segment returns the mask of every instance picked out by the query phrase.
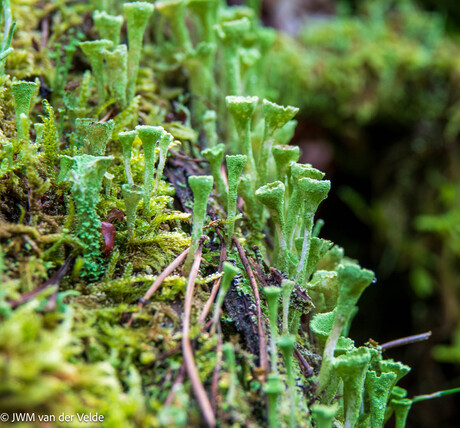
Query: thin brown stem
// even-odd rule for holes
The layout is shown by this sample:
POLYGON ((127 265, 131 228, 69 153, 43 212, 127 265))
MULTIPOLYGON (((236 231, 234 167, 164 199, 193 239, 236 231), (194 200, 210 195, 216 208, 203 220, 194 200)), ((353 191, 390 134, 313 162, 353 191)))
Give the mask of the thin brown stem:
MULTIPOLYGON (((219 289, 222 277, 219 277, 214 283, 209 297, 207 301, 199 318, 198 323, 203 324, 210 310, 219 289)), ((225 242, 220 233, 218 232, 219 239, 222 246, 221 249, 220 259, 217 273, 222 273, 223 262, 227 259, 227 254, 225 242)))
POLYGON ((222 364, 222 345, 223 343, 221 330, 220 323, 218 323, 217 330, 218 336, 218 340, 216 350, 216 354, 217 359, 215 367, 213 372, 211 392, 211 403, 215 413, 217 407, 218 387, 220 372, 222 364))
POLYGON ((73 256, 69 256, 65 262, 51 278, 37 288, 31 291, 20 296, 17 300, 13 300, 9 302, 11 308, 15 308, 20 305, 29 301, 42 291, 52 286, 59 284, 62 279, 69 271, 70 265, 73 260, 73 256))
POLYGON ((185 363, 183 363, 180 368, 178 376, 174 382, 168 395, 167 399, 165 400, 164 407, 168 407, 169 406, 173 403, 174 399, 174 398, 179 387, 183 382, 184 381, 186 369, 185 368, 185 363))
POLYGON ((246 271, 253 290, 255 303, 257 310, 258 325, 259 343, 260 365, 266 374, 269 370, 267 350, 265 333, 259 293, 258 286, 246 255, 244 250, 241 244, 235 236, 233 236, 233 241, 236 246, 241 260, 244 267, 246 271))
POLYGON ((257 279, 262 286, 263 287, 265 288, 267 285, 264 275, 264 274, 259 265, 251 258, 249 258, 249 262, 251 265, 257 279))
POLYGON ((427 340, 431 337, 432 333, 433 332, 429 331, 428 332, 411 336, 405 337, 391 341, 385 343, 379 346, 383 350, 384 350, 400 346, 419 342, 427 340))
POLYGON ((302 365, 303 366, 305 370, 305 374, 307 378, 312 376, 313 374, 313 369, 301 353, 298 348, 295 348, 294 355, 302 365))
MULTIPOLYGON (((139 301, 139 310, 141 310, 145 304, 151 297, 155 292, 161 285, 166 278, 168 276, 177 268, 178 268, 185 259, 189 251, 189 248, 183 252, 168 266, 164 270, 157 278, 141 299, 139 301)), ((134 319, 134 312, 127 324, 128 327, 131 326, 134 319)))
POLYGON ((203 237, 196 252, 194 261, 191 268, 187 285, 184 310, 184 318, 182 332, 182 347, 185 365, 196 397, 208 426, 213 428, 216 424, 215 417, 211 404, 204 388, 200 380, 197 368, 194 360, 191 342, 189 335, 190 331, 190 321, 195 283, 201 260, 201 255, 203 243, 203 237))
POLYGON ((169 152, 174 156, 180 159, 192 162, 199 163, 206 163, 207 161, 203 159, 197 159, 186 156, 171 149, 169 149, 169 152))

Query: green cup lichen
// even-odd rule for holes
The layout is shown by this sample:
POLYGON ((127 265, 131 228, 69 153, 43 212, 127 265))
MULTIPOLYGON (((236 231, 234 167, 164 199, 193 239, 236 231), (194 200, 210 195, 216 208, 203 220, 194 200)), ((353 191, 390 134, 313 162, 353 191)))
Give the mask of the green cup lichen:
POLYGON ((103 40, 86 41, 78 43, 80 47, 84 53, 88 58, 91 66, 92 73, 94 77, 96 82, 98 102, 102 104, 105 100, 106 93, 104 83, 103 63, 104 57, 104 50, 112 49, 113 42, 109 40, 101 39, 103 40))
POLYGON ((122 145, 122 149, 125 171, 128 183, 131 187, 134 184, 132 176, 131 168, 130 161, 131 163, 132 151, 133 143, 138 133, 135 130, 131 131, 120 132, 118 135, 120 141, 122 145))
POLYGON ((277 354, 276 343, 278 335, 278 328, 277 324, 278 314, 279 298, 281 294, 281 288, 273 286, 263 287, 263 292, 266 298, 268 306, 270 326, 270 331, 271 339, 270 343, 271 357, 271 369, 272 373, 277 373, 277 354))
POLYGON ((375 371, 369 370, 366 375, 365 384, 366 392, 368 397, 371 419, 371 428, 378 428, 383 426, 385 416, 385 412, 392 388, 397 380, 397 376, 394 372, 382 373, 379 377, 375 371))
POLYGON ((99 122, 95 119, 83 118, 76 118, 76 131, 83 140, 82 153, 94 156, 101 156, 105 155, 107 143, 111 137, 112 132, 114 125, 114 121, 110 120, 106 122, 99 122))
POLYGON ((150 209, 150 204, 155 178, 155 166, 157 161, 156 152, 156 148, 158 145, 160 140, 164 137, 166 132, 163 127, 157 126, 139 125, 135 128, 141 141, 144 152, 144 216, 148 216, 150 209))
POLYGON ((251 123, 258 101, 258 97, 227 96, 226 99, 227 107, 235 123, 237 132, 240 140, 239 149, 242 153, 248 157, 248 162, 247 166, 249 171, 256 171, 255 164, 251 141, 251 123))
POLYGON ((285 187, 283 183, 279 181, 260 187, 255 193, 256 199, 268 208, 271 218, 275 226, 277 242, 276 242, 279 249, 275 247, 274 253, 276 256, 275 263, 282 271, 285 267, 286 257, 285 222, 284 211, 285 191, 285 187))
POLYGON ((187 275, 190 271, 199 243, 200 238, 202 234, 208 200, 210 194, 213 186, 213 176, 190 176, 188 180, 189 185, 193 193, 194 199, 192 225, 191 246, 184 264, 183 272, 187 275))
POLYGON ((100 257, 101 252, 99 248, 102 235, 101 232, 101 222, 96 210, 103 177, 108 167, 113 161, 113 156, 94 156, 85 154, 73 157, 73 164, 67 176, 68 181, 72 183, 71 191, 75 207, 78 222, 75 234, 85 244, 85 251, 83 256, 85 264, 85 275, 90 279, 96 279, 102 274, 102 268, 100 257))
POLYGON ((129 242, 132 238, 135 225, 137 207, 142 198, 144 194, 143 188, 135 185, 125 184, 122 187, 122 196, 125 203, 128 231, 127 238, 129 242))
POLYGON ((21 115, 25 115, 27 119, 26 123, 28 123, 29 113, 32 97, 37 89, 37 84, 34 82, 19 81, 12 83, 11 88, 13 95, 15 103, 14 105, 16 122, 17 137, 19 141, 23 140, 27 136, 29 131, 28 126, 24 127, 24 124, 21 118, 21 115))
POLYGON ((153 13, 154 7, 152 4, 145 2, 133 2, 131 3, 124 3, 123 8, 126 16, 128 37, 128 82, 126 98, 128 103, 134 98, 141 54, 143 42, 143 36, 149 20, 153 13))
POLYGON ((263 390, 268 398, 268 426, 271 428, 278 428, 280 425, 279 421, 278 404, 278 399, 282 393, 284 389, 283 384, 278 373, 271 373, 267 376, 267 380, 263 386, 263 390))
POLYGON ((338 408, 337 404, 331 405, 327 405, 316 403, 311 406, 311 410, 312 418, 315 423, 316 428, 333 428, 334 424, 335 417, 337 413, 338 408))
POLYGON ((343 382, 343 394, 344 416, 344 428, 352 428, 356 426, 359 417, 359 413, 362 401, 364 382, 371 356, 368 348, 362 347, 334 359, 333 364, 334 370, 338 372, 343 382))
POLYGON ((123 18, 119 16, 110 15, 104 11, 100 11, 96 10, 93 14, 93 20, 96 27, 102 39, 109 40, 113 43, 113 46, 118 46, 120 39, 120 33, 123 22, 123 18))
POLYGON ((288 184, 284 181, 288 178, 288 167, 291 162, 298 162, 300 155, 300 149, 298 146, 280 145, 275 145, 272 149, 273 158, 274 158, 277 170, 277 180, 281 181, 285 184, 288 184))
POLYGON ((110 77, 108 80, 114 97, 120 105, 122 109, 126 106, 126 95, 128 80, 128 53, 126 45, 118 45, 116 49, 112 50, 104 50, 103 54, 106 66, 106 74, 110 77))
POLYGON ((229 249, 231 246, 236 216, 236 205, 238 193, 238 188, 240 177, 248 158, 244 155, 235 155, 233 156, 226 156, 228 176, 227 216, 228 222, 229 220, 226 243, 229 249))
POLYGON ((227 188, 221 173, 221 168, 225 152, 225 144, 218 144, 207 149, 202 152, 203 157, 207 160, 210 166, 211 173, 214 178, 215 184, 216 184, 217 196, 220 202, 225 206, 227 206, 227 188))
POLYGON ((223 276, 220 284, 220 288, 219 293, 217 297, 214 309, 213 320, 213 324, 217 325, 220 316, 220 312, 226 295, 230 287, 231 283, 233 279, 236 275, 240 274, 240 270, 232 264, 228 262, 223 262, 223 276))

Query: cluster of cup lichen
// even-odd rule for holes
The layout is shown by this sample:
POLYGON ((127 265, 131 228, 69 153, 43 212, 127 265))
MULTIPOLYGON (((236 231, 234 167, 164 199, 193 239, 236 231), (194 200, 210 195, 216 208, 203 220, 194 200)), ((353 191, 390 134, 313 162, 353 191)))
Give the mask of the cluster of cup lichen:
MULTIPOLYGON (((16 47, 3 39, 1 59, 10 75, 2 76, 2 114, 16 126, 2 129, 1 192, 6 201, 1 207, 1 276, 0 385, 3 411, 67 412, 96 411, 105 415, 104 426, 199 426, 204 415, 194 396, 195 386, 184 375, 180 343, 184 290, 204 232, 211 239, 203 248, 203 264, 198 274, 191 333, 199 376, 209 393, 214 387, 214 410, 220 425, 274 426, 278 425, 332 427, 335 421, 346 426, 381 426, 395 411, 397 427, 403 427, 411 402, 395 383, 410 370, 406 365, 382 358, 379 346, 357 346, 347 337, 358 299, 375 275, 344 256, 342 249, 319 237, 321 224, 314 215, 331 188, 321 171, 299 161, 300 149, 289 145, 296 123, 297 108, 270 103, 264 76, 267 55, 277 34, 258 23, 259 2, 251 2, 252 7, 228 7, 216 0, 165 1, 121 3, 105 1, 93 15, 92 41, 75 31, 81 9, 58 5, 52 18, 52 36, 44 41, 42 57, 31 55, 32 67, 39 69, 54 59, 54 77, 45 74, 44 82, 19 80, 15 77, 25 61, 20 52, 31 49, 20 27, 16 47), (257 272, 263 297, 259 334, 268 326, 269 365, 263 366, 263 339, 256 356, 247 351, 245 340, 233 333, 239 322, 225 306, 225 295, 232 286, 245 302, 258 300, 248 289, 248 273, 233 242, 240 242, 250 256, 256 243, 272 276, 260 261, 257 272), (186 247, 190 247, 182 273, 168 276, 149 304, 137 312, 137 304, 165 266, 186 247), (169 167, 185 211, 193 196, 192 230, 184 224, 191 215, 173 209, 173 187, 162 177, 168 156, 181 149, 178 175, 169 167), (209 285, 223 276, 209 330, 196 320, 209 295, 209 285), (73 34, 68 50, 91 68, 82 75, 56 60, 61 44, 73 34), (49 84, 53 92, 40 110, 36 103, 49 84), (219 250, 225 243, 228 259, 218 267, 219 250), (202 155, 208 164, 201 169, 189 158, 202 155), (78 84, 61 85, 61 77, 70 73, 78 84), (206 229, 208 211, 214 217, 206 229), (272 236, 273 246, 268 244, 265 234, 272 236), (134 322, 125 324, 132 313, 134 322)), ((8 36, 10 5, 5 1, 3 22, 8 36)), ((25 25, 23 11, 15 8, 19 24, 25 25)))

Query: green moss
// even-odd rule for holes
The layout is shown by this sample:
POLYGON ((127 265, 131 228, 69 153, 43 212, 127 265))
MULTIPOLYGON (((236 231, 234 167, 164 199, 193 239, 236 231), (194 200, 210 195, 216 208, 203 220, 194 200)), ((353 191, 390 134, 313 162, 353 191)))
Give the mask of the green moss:
MULTIPOLYGON (((7 412, 102 412, 107 427, 164 426, 201 426, 204 419, 189 378, 184 376, 182 347, 183 302, 189 271, 202 235, 207 235, 196 280, 191 315, 194 362, 207 394, 212 398, 219 426, 332 426, 380 426, 394 408, 398 426, 403 426, 410 404, 429 396, 406 399, 395 384, 409 369, 404 364, 382 359, 377 348, 357 348, 347 334, 361 294, 372 281, 374 274, 345 259, 343 249, 319 237, 322 222, 313 216, 331 187, 321 171, 299 162, 299 147, 289 145, 294 133, 297 108, 260 99, 267 97, 281 104, 280 88, 297 80, 304 67, 269 87, 265 76, 304 58, 294 56, 272 67, 273 53, 282 43, 280 35, 258 23, 259 2, 251 2, 251 7, 229 7, 217 0, 137 2, 121 4, 107 0, 96 5, 57 1, 50 10, 37 8, 35 2, 12 6, 18 28, 11 52, 12 25, 9 2, 3 2, 3 35, 0 43, 0 62, 14 78, 0 78, 0 273, 2 284, 0 295, 0 383, 7 412), (270 345, 271 373, 261 370, 259 356, 266 351, 257 331, 270 320, 270 332, 264 339, 270 345), (179 262, 159 284, 164 269, 189 247, 183 270, 179 262), (250 266, 243 266, 232 244, 234 235, 243 246, 250 266), (35 104, 39 85, 14 79, 41 76, 42 108, 35 104), (215 295, 214 316, 196 324, 204 307, 210 308, 215 295), (80 44, 93 73, 84 70, 84 56, 74 48, 80 44), (37 31, 52 22, 49 33, 36 38, 37 31), (214 177, 204 175, 207 165, 200 156, 201 149, 214 177), (226 153, 228 188, 221 162, 226 153), (43 123, 29 124, 43 113, 43 123), (97 88, 97 97, 92 96, 91 79, 97 88), (118 14, 125 11, 126 27, 118 14), (154 283, 157 290, 144 297, 154 283), (282 318, 278 305, 282 293, 282 318)), ((298 89, 320 77, 315 67, 309 67, 294 93, 302 94, 302 105, 319 102, 298 89)), ((442 234, 451 223, 423 217, 416 227, 442 234)), ((336 115, 364 116, 371 110, 365 106, 337 109, 336 115)), ((330 78, 339 98, 353 90, 356 78, 343 86, 330 78)), ((330 44, 330 36, 318 30, 316 36, 330 44)), ((453 392, 431 393, 430 398, 453 392)))

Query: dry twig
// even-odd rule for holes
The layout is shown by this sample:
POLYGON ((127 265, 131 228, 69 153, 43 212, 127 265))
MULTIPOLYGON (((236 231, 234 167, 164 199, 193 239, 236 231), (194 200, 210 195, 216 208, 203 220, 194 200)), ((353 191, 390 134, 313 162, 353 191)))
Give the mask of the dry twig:
MULTIPOLYGON (((198 323, 203 324, 208 314, 218 292, 222 277, 219 277, 214 283, 209 297, 207 301, 199 318, 198 323)), ((221 234, 217 231, 221 245, 222 245, 219 264, 218 269, 218 273, 222 272, 223 263, 227 257, 227 253, 225 244, 225 240, 222 238, 221 234)))
POLYGON ((29 292, 22 295, 19 299, 15 300, 9 302, 11 308, 15 308, 20 305, 29 301, 34 298, 37 294, 50 287, 59 284, 62 279, 69 271, 70 265, 73 260, 73 256, 69 256, 65 262, 53 276, 39 287, 29 292))
POLYGON ((429 331, 428 332, 411 336, 405 337, 391 341, 385 343, 379 346, 383 350, 384 350, 400 346, 419 342, 427 340, 431 337, 432 333, 433 332, 429 331))
MULTIPOLYGON (((168 276, 177 268, 178 268, 185 259, 189 251, 189 248, 183 252, 168 266, 164 270, 157 278, 141 299, 139 299, 139 310, 141 310, 145 304, 151 297, 155 292, 161 285, 166 278, 168 276)), ((127 324, 128 327, 131 326, 134 318, 134 312, 127 324)))
POLYGON ((184 361, 194 392, 204 416, 205 419, 209 427, 215 427, 216 424, 215 417, 211 404, 204 388, 199 378, 198 371, 194 361, 193 352, 191 342, 189 335, 190 331, 190 319, 193 300, 193 295, 195 283, 201 259, 201 255, 204 238, 208 237, 202 237, 190 272, 186 290, 185 304, 184 309, 184 316, 182 332, 182 346, 184 361))

